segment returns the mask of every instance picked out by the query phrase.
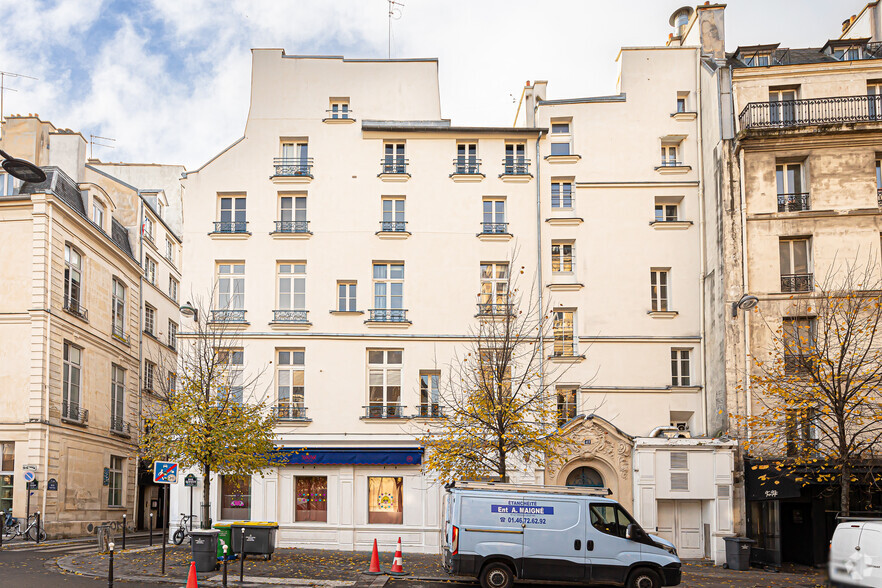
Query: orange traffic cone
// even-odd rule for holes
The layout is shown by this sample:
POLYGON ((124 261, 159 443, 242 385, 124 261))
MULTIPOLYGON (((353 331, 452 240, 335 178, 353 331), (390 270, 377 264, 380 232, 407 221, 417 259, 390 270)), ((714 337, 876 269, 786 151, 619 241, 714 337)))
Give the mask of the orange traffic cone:
POLYGON ((186 588, 198 588, 197 572, 196 571, 195 562, 191 562, 191 564, 187 581, 186 588))
POLYGON ((401 546, 401 540, 399 536, 396 551, 391 568, 389 574, 395 576, 403 576, 407 574, 404 571, 402 566, 403 562, 401 546))
POLYGON ((380 568, 378 550, 377 541, 375 538, 373 546, 369 570, 364 574, 375 575, 380 575, 383 573, 380 568))

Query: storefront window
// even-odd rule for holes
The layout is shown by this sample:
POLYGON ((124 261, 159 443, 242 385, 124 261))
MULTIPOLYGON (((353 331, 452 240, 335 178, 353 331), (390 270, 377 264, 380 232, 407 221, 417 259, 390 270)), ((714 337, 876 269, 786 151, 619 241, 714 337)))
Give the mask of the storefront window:
POLYGON ((368 524, 403 524, 403 503, 402 499, 403 477, 368 477, 368 524))
POLYGON ((226 520, 250 520, 251 486, 251 477, 229 476, 225 475, 221 477, 221 519, 226 520))
POLYGON ((12 509, 14 470, 14 443, 10 442, 5 443, 0 443, 0 511, 9 513, 12 509))
POLYGON ((296 477, 295 508, 295 521, 327 522, 327 478, 322 476, 296 477))

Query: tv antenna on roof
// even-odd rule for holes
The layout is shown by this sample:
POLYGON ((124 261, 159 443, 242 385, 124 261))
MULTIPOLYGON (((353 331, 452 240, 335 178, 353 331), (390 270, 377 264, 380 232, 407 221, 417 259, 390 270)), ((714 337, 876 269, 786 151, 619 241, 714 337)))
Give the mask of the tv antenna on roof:
POLYGON ((115 146, 104 144, 100 142, 96 142, 95 139, 97 139, 100 141, 108 141, 115 142, 116 140, 112 138, 103 137, 90 134, 90 142, 89 140, 90 148, 90 154, 89 158, 92 159, 93 157, 93 146, 97 146, 102 147, 109 148, 113 149, 115 146))
POLYGON ((0 120, 2 120, 4 115, 3 105, 5 90, 16 92, 16 89, 4 86, 5 77, 17 77, 37 80, 38 78, 12 72, 0 71, 0 120))
POLYGON ((399 20, 401 17, 401 10, 397 9, 397 5, 403 7, 405 3, 394 0, 387 0, 389 6, 388 17, 388 59, 391 59, 391 40, 392 36, 391 25, 392 20, 399 20))

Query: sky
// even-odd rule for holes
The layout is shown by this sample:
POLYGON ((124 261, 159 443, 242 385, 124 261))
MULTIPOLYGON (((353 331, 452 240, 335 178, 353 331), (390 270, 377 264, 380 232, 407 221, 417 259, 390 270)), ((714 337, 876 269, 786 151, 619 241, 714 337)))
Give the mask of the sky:
MULTIPOLYGON (((388 0, 0 0, 0 70, 38 78, 7 78, 4 115, 34 113, 58 127, 115 139, 112 149, 95 145, 93 155, 105 161, 174 163, 196 168, 242 135, 248 110, 252 46, 283 48, 288 55, 306 54, 341 55, 351 58, 387 58, 388 46, 388 0)), ((630 0, 626 2, 583 0, 399 0, 392 28, 391 57, 438 57, 442 114, 458 125, 512 125, 522 88, 526 80, 547 79, 549 99, 615 93, 618 49, 623 46, 663 45, 671 29, 667 19, 685 0, 630 0)), ((866 4, 859 0, 730 0, 726 9, 726 45, 731 52, 739 45, 780 42, 782 47, 820 46, 840 33, 842 22, 866 4)))

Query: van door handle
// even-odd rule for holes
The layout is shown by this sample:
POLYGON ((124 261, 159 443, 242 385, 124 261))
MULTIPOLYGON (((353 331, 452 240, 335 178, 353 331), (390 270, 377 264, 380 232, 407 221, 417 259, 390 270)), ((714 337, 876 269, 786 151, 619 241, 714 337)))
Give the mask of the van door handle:
POLYGON ((574 549, 576 550, 580 550, 581 548, 581 540, 577 539, 574 542, 574 549))
POLYGON ((594 541, 592 540, 587 540, 586 543, 586 549, 589 551, 593 551, 594 547, 594 541))

